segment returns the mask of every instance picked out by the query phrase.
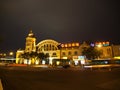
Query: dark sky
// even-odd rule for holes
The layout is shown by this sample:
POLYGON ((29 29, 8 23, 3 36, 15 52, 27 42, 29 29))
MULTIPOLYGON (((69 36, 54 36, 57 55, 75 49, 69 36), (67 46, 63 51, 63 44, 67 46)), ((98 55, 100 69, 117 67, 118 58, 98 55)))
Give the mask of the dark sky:
POLYGON ((120 16, 119 12, 120 12, 118 0, 0 0, 0 38, 2 38, 2 40, 0 44, 0 51, 3 51, 16 50, 20 48, 24 48, 25 44, 25 39, 30 29, 32 29, 37 39, 37 43, 45 39, 53 39, 57 41, 62 43, 69 42, 78 42, 82 43, 84 41, 109 41, 112 43, 120 43, 119 36, 120 38, 120 32, 119 34, 120 26, 120 16))

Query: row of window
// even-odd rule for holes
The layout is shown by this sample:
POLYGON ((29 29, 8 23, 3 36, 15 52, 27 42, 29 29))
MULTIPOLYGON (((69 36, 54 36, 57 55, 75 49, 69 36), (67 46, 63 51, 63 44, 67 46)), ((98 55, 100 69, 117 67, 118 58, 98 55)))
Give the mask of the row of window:
POLYGON ((55 46, 50 44, 51 45, 46 44, 48 45, 41 46, 41 48, 37 50, 42 51, 48 51, 57 50, 57 46, 56 48, 55 46))
MULTIPOLYGON (((72 52, 67 52, 69 53, 65 52, 62 52, 62 56, 66 56, 68 53, 68 55, 72 55, 72 52)), ((57 53, 54 52, 52 55, 53 56, 57 56, 57 53)), ((78 55, 78 52, 76 51, 75 50, 74 55, 78 55)))
MULTIPOLYGON (((63 56, 68 55, 72 55, 72 52, 68 51, 70 52, 62 52, 62 54, 63 56)), ((75 55, 78 55, 78 52, 76 51, 75 50, 73 54, 75 55)))

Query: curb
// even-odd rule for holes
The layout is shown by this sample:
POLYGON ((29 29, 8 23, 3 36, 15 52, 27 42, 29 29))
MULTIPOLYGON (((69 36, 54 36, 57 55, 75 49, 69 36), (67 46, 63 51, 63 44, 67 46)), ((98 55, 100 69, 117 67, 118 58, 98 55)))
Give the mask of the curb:
POLYGON ((0 80, 0 90, 3 90, 2 83, 1 82, 1 78, 0 80))

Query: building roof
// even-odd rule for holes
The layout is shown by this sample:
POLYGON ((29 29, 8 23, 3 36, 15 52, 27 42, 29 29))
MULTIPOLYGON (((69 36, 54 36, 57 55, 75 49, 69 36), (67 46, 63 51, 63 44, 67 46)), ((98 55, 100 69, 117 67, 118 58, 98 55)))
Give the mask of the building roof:
POLYGON ((35 37, 32 31, 33 30, 30 30, 28 36, 29 37, 35 37))

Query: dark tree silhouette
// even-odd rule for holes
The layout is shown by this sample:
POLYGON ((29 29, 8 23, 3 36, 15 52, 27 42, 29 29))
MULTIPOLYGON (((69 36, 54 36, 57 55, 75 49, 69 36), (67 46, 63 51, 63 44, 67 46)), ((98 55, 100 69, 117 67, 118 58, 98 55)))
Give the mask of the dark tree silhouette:
POLYGON ((91 47, 91 46, 87 48, 83 48, 82 55, 85 55, 87 59, 91 59, 89 60, 94 59, 100 57, 101 53, 102 55, 101 51, 97 50, 95 47, 91 47))

